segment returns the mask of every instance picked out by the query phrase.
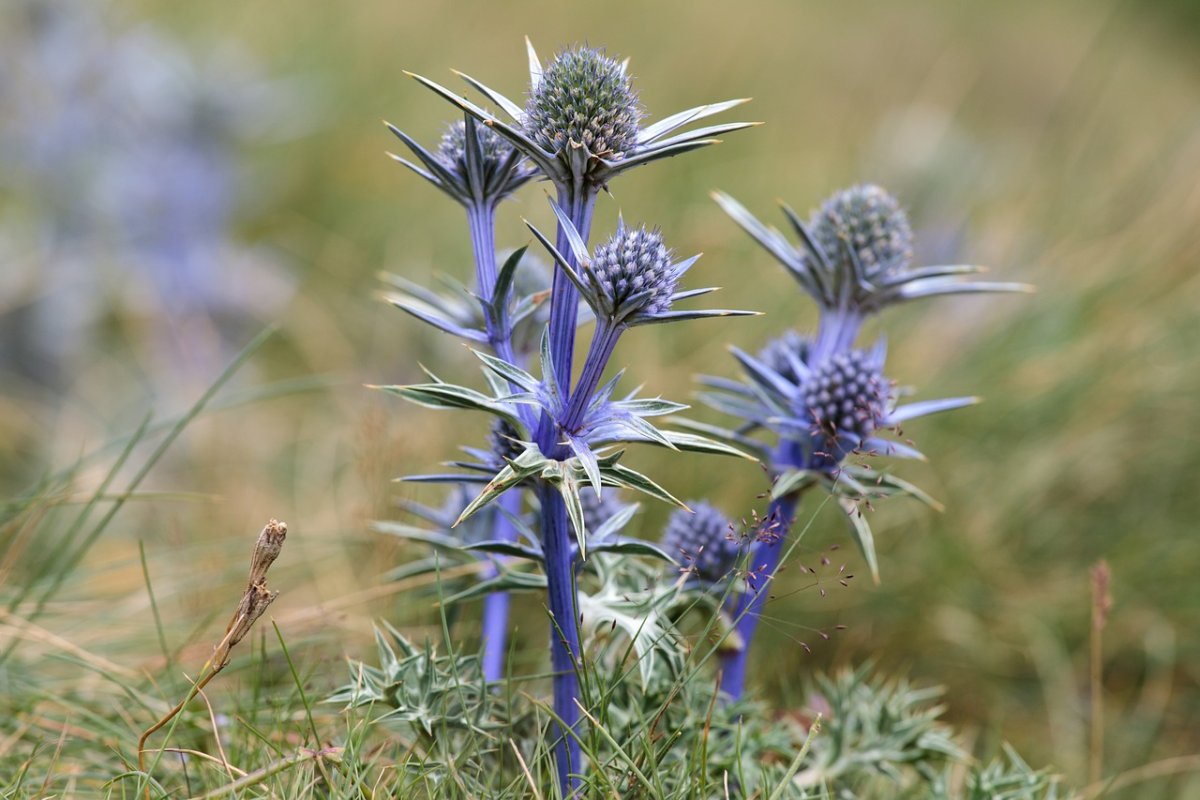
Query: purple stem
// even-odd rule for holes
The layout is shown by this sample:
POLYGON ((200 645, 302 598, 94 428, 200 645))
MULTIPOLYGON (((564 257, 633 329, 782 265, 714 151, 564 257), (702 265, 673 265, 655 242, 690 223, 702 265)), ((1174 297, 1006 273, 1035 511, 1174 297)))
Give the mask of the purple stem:
MULTIPOLYGON (((550 341, 553 366, 564 398, 569 395, 573 363, 573 356, 579 298, 577 289, 561 270, 556 269, 553 279, 550 314, 550 341)), ((584 242, 588 241, 596 196, 595 191, 589 187, 559 186, 557 200, 559 205, 568 215, 584 242)), ((574 270, 578 267, 563 226, 557 227, 556 246, 574 270)))
POLYGON ((750 574, 748 578, 749 590, 738 597, 732 612, 735 628, 741 643, 741 649, 721 655, 721 690, 735 700, 741 697, 745 687, 747 659, 762 609, 769 595, 769 590, 787 541, 799 497, 796 492, 772 502, 759 532, 764 532, 771 528, 772 535, 760 538, 753 546, 748 567, 750 574))
MULTIPOLYGON (((537 488, 542 520, 542 544, 547 582, 548 605, 552 617, 551 636, 551 657, 554 676, 554 711, 560 722, 554 723, 555 753, 560 787, 564 797, 571 797, 580 787, 581 749, 573 733, 579 722, 577 662, 580 652, 575 597, 572 536, 565 504, 556 487, 540 481, 537 488)), ((561 270, 556 270, 553 279, 549 322, 551 361, 561 396, 566 400, 570 394, 579 293, 561 270)), ((575 186, 558 186, 558 201, 586 243, 596 196, 593 190, 575 186)), ((542 452, 549 459, 569 458, 570 452, 561 442, 562 421, 543 413, 535 438, 542 452)), ((557 230, 557 246, 574 269, 578 267, 562 225, 557 230)))
POLYGON ((562 497, 554 486, 541 481, 537 489, 541 510, 543 529, 543 549, 548 585, 548 604, 551 615, 551 655, 554 686, 554 710, 557 717, 551 728, 560 787, 564 797, 571 797, 578 789, 581 783, 577 774, 581 768, 580 744, 572 732, 578 725, 580 714, 576 699, 580 697, 576 659, 580 651, 572 565, 573 555, 570 545, 571 532, 566 507, 562 497))
POLYGON ((624 329, 622 325, 613 325, 607 320, 597 319, 590 347, 582 368, 579 380, 570 398, 561 427, 567 431, 575 431, 581 423, 600 381, 617 342, 624 329))
POLYGON ((818 329, 809 359, 812 366, 822 364, 836 353, 849 351, 858 335, 864 320, 861 312, 844 309, 830 309, 821 315, 818 325, 818 329))
MULTIPOLYGON (((497 683, 505 677, 505 658, 508 640, 510 597, 507 592, 493 592, 484 599, 482 627, 482 668, 484 680, 489 683, 497 683)), ((515 528, 509 518, 499 510, 495 516, 493 535, 495 539, 502 541, 516 541, 517 536, 515 528)), ((496 501, 502 509, 514 515, 520 512, 520 493, 510 492, 499 497, 496 501)), ((498 570, 493 561, 482 576, 485 580, 497 576, 498 570)))
MULTIPOLYGON (((484 598, 481 640, 483 678, 491 684, 503 679, 508 636, 510 599, 508 592, 492 592, 484 598)), ((497 279, 494 232, 495 224, 495 206, 489 202, 468 206, 467 212, 476 268, 477 291, 480 296, 492 302, 497 279)), ((510 363, 517 364, 511 342, 511 329, 502 324, 498 329, 492 315, 485 314, 489 340, 496 355, 510 363)), ((515 528, 505 514, 497 512, 494 518, 493 538, 500 541, 515 541, 517 536, 515 528)), ((498 499, 504 509, 515 515, 520 510, 520 494, 510 493, 498 499)), ((498 571, 493 561, 482 576, 485 580, 496 575, 498 571)))

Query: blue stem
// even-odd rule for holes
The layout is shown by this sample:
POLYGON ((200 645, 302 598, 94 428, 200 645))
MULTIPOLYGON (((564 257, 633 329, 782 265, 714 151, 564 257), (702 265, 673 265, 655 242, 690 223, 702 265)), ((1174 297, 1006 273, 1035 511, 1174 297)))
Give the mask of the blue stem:
POLYGON ((543 548, 548 585, 548 604, 551 615, 551 658, 554 677, 554 711, 561 723, 557 721, 551 727, 560 787, 564 797, 571 797, 580 786, 581 752, 579 743, 572 733, 577 727, 581 715, 575 700, 580 697, 576 660, 580 650, 572 565, 571 532, 565 503, 556 488, 546 483, 540 483, 537 490, 541 509, 543 529, 543 548))
MULTIPOLYGON (((580 744, 571 733, 579 722, 577 660, 580 655, 575 597, 572 536, 565 504, 556 487, 541 481, 536 488, 541 508, 542 542, 547 582, 548 605, 552 616, 551 637, 551 657, 554 676, 554 711, 561 723, 554 723, 555 755, 560 787, 564 797, 571 797, 580 786, 580 778, 572 775, 581 769, 580 744)), ((551 361, 561 397, 569 399, 578 306, 578 292, 562 270, 556 270, 552 286, 549 325, 551 361)), ((588 237, 596 193, 578 184, 558 186, 558 201, 586 243, 588 237)), ((571 453, 561 442, 562 419, 555 419, 543 412, 536 434, 537 442, 544 456, 554 459, 567 459, 571 453)), ((564 230, 560 224, 557 234, 557 246, 573 267, 577 267, 564 230)))
MULTIPOLYGON (((507 592, 492 592, 484 600, 482 627, 482 668, 484 680, 489 683, 496 683, 504 678, 506 653, 508 640, 510 597, 507 592)), ((493 535, 497 541, 516 541, 517 533, 510 519, 498 510, 495 516, 493 535)), ((507 492, 496 500, 500 508, 514 515, 520 511, 520 494, 516 492, 507 492)), ((493 562, 484 573, 485 580, 499 573, 493 562)))
POLYGON ((818 329, 809 358, 810 365, 815 366, 823 363, 836 353, 845 352, 851 349, 864 321, 863 314, 858 311, 838 308, 826 310, 821 316, 818 325, 818 329))
POLYGON ((590 347, 582 368, 579 380, 570 398, 561 427, 567 431, 575 431, 581 423, 600 381, 617 342, 624 329, 622 325, 613 325, 607 320, 597 319, 590 347))
MULTIPOLYGON (((504 663, 507 646, 510 598, 507 592, 493 592, 484 598, 481 642, 483 678, 488 682, 498 682, 504 677, 504 663)), ((468 206, 467 212, 476 268, 477 294, 488 301, 493 303, 497 277, 494 230, 495 226, 495 207, 493 203, 482 202, 468 206)), ((516 363, 511 341, 511 329, 488 313, 485 318, 489 340, 496 355, 510 363, 516 363)), ((518 534, 509 519, 502 513, 496 513, 493 534, 494 540, 515 542, 518 534)), ((520 510, 520 496, 516 493, 508 493, 497 501, 514 516, 520 510)), ((498 574, 495 565, 490 564, 483 577, 487 579, 498 574)))
MULTIPOLYGON (((561 270, 556 269, 553 279, 550 314, 550 341, 553 365, 564 399, 569 395, 573 363, 573 356, 579 298, 577 289, 561 270)), ((557 203, 568 215, 584 242, 588 241, 596 196, 595 191, 587 186, 562 185, 558 187, 557 203)), ((563 226, 557 227, 556 246, 574 269, 578 267, 563 226)))
POLYGON ((741 643, 741 649, 721 655, 721 690, 736 700, 742 696, 745 685, 747 660, 763 606, 769 595, 769 590, 787 541, 799 495, 794 493, 773 501, 759 531, 766 531, 769 525, 773 527, 770 538, 761 538, 753 545, 748 568, 751 574, 748 578, 749 590, 738 597, 733 609, 735 628, 741 643))

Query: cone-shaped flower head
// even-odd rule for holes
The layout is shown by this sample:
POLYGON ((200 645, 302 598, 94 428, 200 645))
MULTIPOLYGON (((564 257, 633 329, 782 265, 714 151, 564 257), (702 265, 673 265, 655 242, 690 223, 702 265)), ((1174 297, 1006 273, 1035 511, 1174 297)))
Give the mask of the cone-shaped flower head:
POLYGON ((607 311, 614 317, 624 317, 637 312, 648 314, 662 313, 669 309, 679 275, 672 261, 673 252, 664 245, 661 234, 657 229, 649 230, 643 226, 628 229, 622 222, 609 240, 597 246, 590 264, 591 279, 600 291, 607 311))
POLYGON ((790 331, 769 343, 755 358, 735 348, 733 352, 745 371, 745 383, 709 378, 702 379, 714 390, 700 394, 700 399, 717 410, 737 416, 743 422, 736 431, 727 431, 729 440, 748 446, 751 442, 744 435, 757 430, 773 432, 777 437, 765 455, 777 469, 799 469, 834 474, 851 453, 917 458, 922 455, 907 444, 881 437, 880 432, 921 416, 973 404, 977 398, 963 397, 896 405, 897 392, 883 371, 887 351, 882 339, 868 350, 846 349, 821 358, 814 339, 790 331))
POLYGON ((540 147, 569 163, 575 157, 571 150, 582 148, 589 157, 619 159, 636 147, 640 117, 637 97, 622 63, 606 56, 602 51, 585 46, 561 51, 542 72, 540 81, 532 89, 527 101, 523 123, 525 131, 540 147))
POLYGON ((716 582, 728 576, 735 566, 741 551, 741 541, 735 536, 732 524, 718 509, 703 501, 689 501, 692 512, 682 509, 675 511, 668 520, 661 542, 663 550, 693 572, 701 581, 716 582))
MULTIPOLYGON (((437 155, 447 167, 461 174, 467 174, 467 156, 466 123, 460 120, 449 124, 443 134, 438 147, 437 155)), ((501 137, 489 128, 481 125, 476 127, 480 153, 485 170, 494 170, 512 154, 513 148, 501 137)))
POLYGON ((589 194, 607 186, 612 178, 637 166, 717 143, 717 136, 747 127, 754 123, 730 123, 707 126, 680 133, 680 129, 743 103, 740 99, 698 106, 641 127, 642 113, 624 63, 609 57, 601 50, 587 47, 568 48, 545 65, 527 40, 530 74, 529 92, 523 106, 468 75, 459 75, 502 110, 511 123, 427 78, 413 75, 417 80, 511 142, 561 191, 583 188, 589 194))
POLYGON ((525 448, 521 441, 522 437, 520 431, 511 423, 502 418, 498 418, 493 421, 489 431, 489 440, 490 450, 493 457, 492 462, 496 469, 501 469, 505 464, 521 455, 525 448))
POLYGON ((852 451, 860 448, 876 429, 886 425, 892 392, 890 384, 881 372, 881 366, 872 355, 859 349, 837 354, 814 370, 803 384, 803 392, 797 395, 813 424, 814 453, 818 458, 826 457, 836 464, 852 451))
POLYGON ((1026 292, 1030 288, 1023 284, 963 280, 963 276, 985 271, 982 267, 967 265, 912 267, 913 234, 906 215, 896 199, 879 185, 863 184, 834 193, 806 223, 787 205, 782 208, 800 242, 796 246, 775 228, 763 224, 733 198, 720 192, 713 195, 726 213, 780 262, 818 304, 822 313, 817 349, 819 359, 852 346, 864 319, 890 305, 917 298, 951 294, 993 292, 1026 292))
POLYGON ((510 143, 490 128, 468 117, 448 125, 435 151, 429 152, 401 130, 388 123, 389 128, 420 161, 420 165, 393 154, 392 158, 410 169, 459 202, 469 207, 496 203, 510 195, 535 176, 537 171, 510 143))
POLYGON ((905 213, 895 198, 883 188, 873 184, 862 184, 836 193, 825 201, 809 222, 809 228, 826 259, 835 273, 854 275, 856 271, 855 258, 862 271, 862 278, 871 283, 876 283, 892 276, 906 268, 912 257, 912 231, 905 213))
POLYGON ((800 372, 809 361, 810 340, 795 330, 788 330, 778 338, 770 340, 759 352, 756 358, 791 383, 800 383, 800 372))

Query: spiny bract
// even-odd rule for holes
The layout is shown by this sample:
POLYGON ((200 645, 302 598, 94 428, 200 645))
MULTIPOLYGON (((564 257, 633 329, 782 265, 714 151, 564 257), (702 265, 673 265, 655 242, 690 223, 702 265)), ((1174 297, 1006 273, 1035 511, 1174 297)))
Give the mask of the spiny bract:
POLYGON ((663 549, 704 581, 717 582, 728 576, 735 566, 741 551, 741 541, 734 535, 731 523, 718 509, 704 501, 691 501, 692 512, 682 509, 675 511, 669 519, 662 538, 663 549))
POLYGON ((913 235, 907 216, 895 198, 883 188, 873 184, 863 184, 839 191, 825 201, 809 222, 811 232, 832 267, 843 274, 856 274, 845 248, 847 243, 855 254, 867 280, 871 281, 906 268, 912 257, 913 235))
POLYGON ((637 96, 621 63, 592 48, 583 47, 561 51, 544 71, 528 99, 524 124, 526 133, 541 147, 551 153, 562 153, 569 145, 582 146, 593 156, 617 160, 636 147, 640 118, 637 96))
POLYGON ((672 263, 672 253, 664 244, 659 230, 649 230, 642 226, 630 229, 622 223, 613 237, 596 248, 590 264, 593 280, 604 294, 613 311, 630 312, 635 310, 648 314, 660 313, 668 310, 678 277, 672 263))
POLYGON ((580 492, 580 497, 585 527, 589 534, 596 532, 607 522, 627 507, 627 503, 622 500, 616 490, 611 488, 598 495, 592 488, 586 488, 580 492))

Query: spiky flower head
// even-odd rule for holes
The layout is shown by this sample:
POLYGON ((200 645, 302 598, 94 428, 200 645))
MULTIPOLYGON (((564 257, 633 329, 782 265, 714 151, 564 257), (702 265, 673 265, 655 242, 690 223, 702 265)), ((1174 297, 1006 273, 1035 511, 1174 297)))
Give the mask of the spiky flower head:
POLYGON ((478 207, 496 203, 510 195, 534 177, 538 171, 511 144, 489 127, 467 116, 446 126, 437 148, 430 152, 397 127, 388 123, 390 131, 404 143, 421 164, 415 163, 392 153, 392 158, 410 169, 459 202, 468 207, 478 207))
POLYGON ((836 192, 805 222, 786 204, 782 208, 800 244, 793 244, 778 230, 761 222, 734 198, 719 192, 713 196, 728 215, 779 261, 817 303, 822 313, 822 356, 851 346, 864 319, 894 304, 919 298, 953 294, 1030 291, 1025 284, 963 280, 964 276, 986 271, 983 267, 963 264, 912 268, 913 235, 908 219, 895 197, 877 185, 863 184, 836 192))
POLYGON ((791 383, 800 383, 800 372, 809 360, 810 340, 792 328, 778 337, 769 341, 759 352, 756 358, 791 383))
MULTIPOLYGON (((437 150, 437 156, 447 168, 464 175, 467 171, 466 134, 466 123, 462 119, 449 124, 444 131, 437 150)), ((478 125, 476 131, 485 170, 495 168, 512 154, 513 149, 511 145, 487 126, 478 125)))
POLYGON ((638 312, 649 314, 663 313, 669 309, 679 273, 672 262, 673 252, 664 245, 660 230, 643 227, 627 228, 622 221, 609 241, 596 246, 590 265, 591 279, 601 293, 605 305, 615 318, 638 312))
POLYGON ((906 214, 895 197, 877 184, 861 184, 835 193, 823 202, 821 207, 810 219, 809 228, 827 260, 831 262, 834 270, 849 275, 855 274, 856 268, 851 259, 856 258, 866 281, 876 282, 896 274, 907 267, 912 257, 913 234, 906 214))
POLYGON ((567 159, 571 158, 570 149, 582 148, 589 156, 619 160, 636 146, 641 114, 636 95, 622 63, 605 55, 603 51, 587 47, 577 47, 561 51, 543 71, 540 79, 530 92, 525 108, 524 127, 526 134, 543 149, 567 159))
POLYGON ((816 453, 838 463, 849 453, 859 448, 877 429, 886 425, 892 396, 891 385, 882 373, 880 364, 869 354, 860 349, 838 353, 815 369, 804 383, 799 397, 814 426, 813 434, 816 453))
POLYGON ((525 448, 521 443, 521 434, 513 424, 502 418, 498 418, 493 421, 489 431, 489 442, 493 465, 500 470, 505 464, 521 455, 525 448))
POLYGON ((715 507, 703 501, 688 502, 692 511, 681 509, 674 512, 668 520, 661 542, 664 551, 680 562, 702 580, 708 582, 717 582, 728 576, 735 566, 741 552, 742 542, 734 533, 734 529, 727 517, 715 507))

